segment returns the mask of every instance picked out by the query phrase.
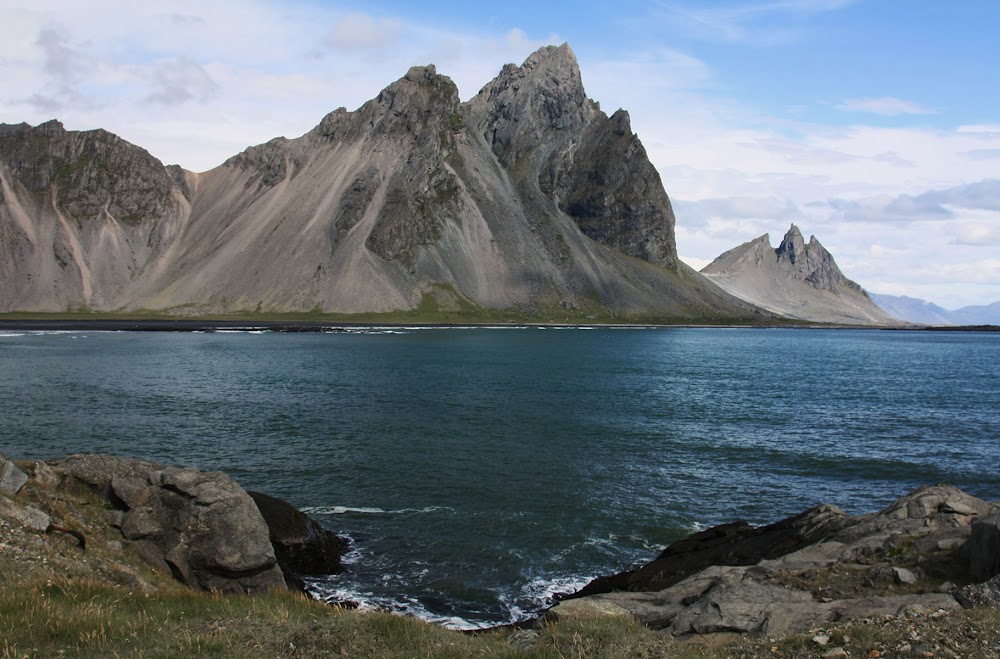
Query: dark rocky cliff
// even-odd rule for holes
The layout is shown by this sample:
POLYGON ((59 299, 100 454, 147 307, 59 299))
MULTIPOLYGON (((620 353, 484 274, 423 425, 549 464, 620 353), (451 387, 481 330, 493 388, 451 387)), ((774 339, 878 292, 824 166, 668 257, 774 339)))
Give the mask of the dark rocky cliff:
POLYGON ((503 166, 530 191, 536 189, 556 201, 560 209, 575 220, 585 235, 624 253, 666 267, 675 268, 678 262, 674 237, 674 216, 668 196, 638 137, 632 134, 628 113, 621 109, 609 118, 585 94, 579 67, 568 44, 558 47, 549 46, 533 54, 521 67, 509 65, 469 103, 471 116, 503 166))
POLYGON ((159 218, 168 212, 174 204, 172 193, 177 185, 161 162, 144 150, 104 130, 77 132, 66 131, 60 122, 53 120, 33 128, 25 124, 0 126, 0 162, 7 164, 8 175, 32 192, 44 196, 51 195, 52 202, 69 217, 84 220, 94 220, 104 213, 120 221, 135 222, 159 218))

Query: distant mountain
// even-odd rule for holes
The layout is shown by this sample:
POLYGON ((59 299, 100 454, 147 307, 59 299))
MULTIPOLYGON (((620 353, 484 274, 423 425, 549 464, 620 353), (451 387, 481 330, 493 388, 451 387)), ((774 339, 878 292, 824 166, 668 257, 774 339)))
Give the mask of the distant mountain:
POLYGON ((898 324, 897 320, 875 305, 863 289, 843 275, 831 254, 812 235, 807 245, 798 227, 793 224, 777 249, 772 248, 767 234, 724 253, 703 269, 702 273, 726 291, 748 302, 784 316, 814 322, 849 324, 898 324))
POLYGON ((1000 301, 989 305, 969 306, 950 311, 925 300, 904 296, 871 294, 872 299, 884 310, 899 319, 914 323, 932 325, 1000 325, 1000 301))
POLYGON ((961 325, 1000 325, 1000 301, 987 305, 977 305, 964 307, 951 312, 951 316, 956 324, 961 325))
POLYGON ((422 307, 512 309, 528 315, 608 313, 624 318, 743 321, 770 316, 724 292, 677 259, 671 203, 624 110, 608 116, 586 96, 574 54, 565 46, 541 48, 520 66, 508 65, 470 101, 461 103, 455 84, 432 66, 416 67, 355 111, 335 110, 304 136, 292 139, 280 137, 236 155, 217 168, 198 174, 162 164, 147 152, 105 131, 67 132, 60 123, 0 125, 0 311, 133 310, 203 314, 236 311, 384 312, 422 307))
POLYGON ((927 301, 906 296, 895 296, 870 293, 870 297, 881 308, 894 317, 908 322, 931 325, 951 325, 955 324, 951 317, 951 312, 939 306, 927 301))

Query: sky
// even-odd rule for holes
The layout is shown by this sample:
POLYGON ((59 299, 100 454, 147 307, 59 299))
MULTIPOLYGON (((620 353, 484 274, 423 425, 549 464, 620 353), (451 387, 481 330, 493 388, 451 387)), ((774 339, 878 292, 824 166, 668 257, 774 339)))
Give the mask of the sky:
POLYGON ((471 3, 291 0, 163 0, 152 4, 113 0, 0 2, 0 122, 37 124, 55 118, 71 130, 104 128, 146 149, 166 163, 204 172, 247 147, 280 136, 301 136, 338 106, 354 110, 415 65, 433 64, 457 83, 463 100, 473 96, 509 62, 520 64, 539 46, 568 42, 577 56, 586 92, 608 113, 625 108, 674 205, 679 255, 698 269, 729 248, 768 233, 775 247, 793 222, 829 249, 846 275, 873 293, 916 296, 949 308, 1000 301, 1000 2, 993 0, 688 0, 471 3))

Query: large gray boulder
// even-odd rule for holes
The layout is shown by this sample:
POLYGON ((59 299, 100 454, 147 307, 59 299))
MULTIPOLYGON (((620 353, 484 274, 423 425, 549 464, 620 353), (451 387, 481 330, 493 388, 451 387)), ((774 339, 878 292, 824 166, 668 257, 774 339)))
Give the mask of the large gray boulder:
POLYGON ((51 522, 50 517, 45 513, 32 506, 23 506, 11 500, 4 496, 0 496, 0 516, 14 520, 24 527, 35 531, 46 532, 51 522))
POLYGON ((975 521, 971 524, 971 535, 967 547, 970 563, 970 572, 973 579, 980 582, 988 580, 996 575, 1000 574, 1000 512, 975 521))
POLYGON ((956 599, 960 602, 963 607, 970 608, 989 608, 1000 609, 1000 575, 998 575, 985 582, 966 586, 958 590, 955 594, 956 599))
POLYGON ((17 494, 20 490, 27 482, 28 478, 13 462, 8 460, 0 453, 0 491, 6 492, 12 494, 17 494))
POLYGON ((96 489, 122 511, 121 530, 125 540, 155 567, 168 571, 185 584, 205 590, 227 593, 255 593, 286 586, 270 540, 268 527, 250 496, 237 484, 222 472, 205 472, 192 468, 181 468, 133 459, 104 455, 74 455, 50 463, 56 470, 96 489))

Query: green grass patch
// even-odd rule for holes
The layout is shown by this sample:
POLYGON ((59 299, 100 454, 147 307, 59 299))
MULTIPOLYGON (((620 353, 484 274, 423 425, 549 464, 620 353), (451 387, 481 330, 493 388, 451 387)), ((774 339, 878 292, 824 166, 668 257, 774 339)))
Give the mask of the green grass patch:
POLYGON ((291 593, 275 593, 261 597, 231 597, 179 590, 146 595, 131 593, 95 582, 35 582, 0 590, 0 658, 127 656, 156 657, 466 657, 614 657, 708 657, 702 649, 681 644, 627 619, 600 617, 559 621, 530 634, 527 644, 518 643, 519 636, 508 630, 465 634, 414 619, 387 613, 352 611, 324 605, 291 593))

